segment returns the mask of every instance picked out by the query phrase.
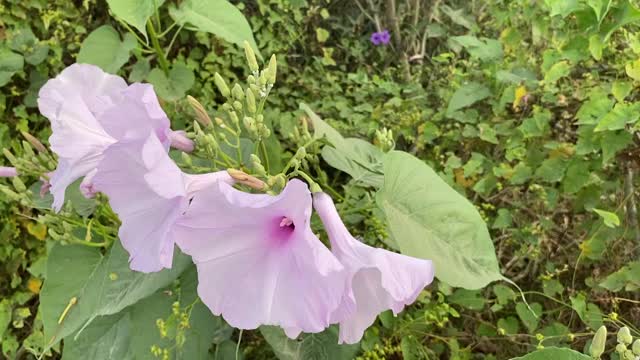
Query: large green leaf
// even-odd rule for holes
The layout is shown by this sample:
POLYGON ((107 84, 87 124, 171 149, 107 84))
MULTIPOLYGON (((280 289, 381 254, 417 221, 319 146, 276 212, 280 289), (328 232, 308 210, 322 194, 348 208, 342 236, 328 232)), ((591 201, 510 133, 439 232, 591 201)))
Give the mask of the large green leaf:
POLYGON ((175 63, 169 72, 168 78, 163 71, 157 68, 153 69, 146 78, 154 87, 154 89, 160 98, 170 101, 174 101, 183 98, 188 90, 192 87, 195 81, 195 76, 192 70, 182 63, 175 63))
POLYGON ((254 39, 252 30, 247 20, 237 7, 226 0, 185 0, 177 7, 170 8, 170 15, 178 24, 183 25, 190 24, 197 30, 211 33, 235 44, 242 45, 244 41, 248 41, 260 57, 260 54, 254 39))
POLYGON ((628 291, 637 291, 640 287, 640 261, 634 261, 626 265, 619 270, 607 276, 599 285, 604 288, 610 291, 615 292, 623 290, 628 291))
POLYGON ((629 0, 622 0, 622 5, 613 9, 609 12, 610 16, 607 16, 608 21, 603 21, 601 29, 601 35, 603 36, 604 42, 607 42, 610 36, 618 29, 630 23, 635 22, 640 20, 640 10, 631 4, 629 0))
POLYGON ((354 358, 360 347, 359 344, 349 345, 338 345, 338 328, 333 326, 321 333, 315 334, 306 334, 297 340, 292 340, 288 338, 280 328, 269 326, 261 326, 260 330, 263 336, 272 348, 279 360, 305 360, 309 359, 320 360, 349 360, 354 358))
POLYGON ((323 159, 331 166, 347 173, 358 183, 370 186, 379 187, 383 184, 383 178, 382 159, 384 155, 382 151, 368 142, 357 138, 345 138, 317 115, 305 104, 299 105, 307 114, 311 120, 314 131, 314 136, 319 139, 324 137, 331 145, 323 147, 322 154, 323 159))
POLYGON ((213 343, 219 344, 229 339, 233 329, 220 318, 213 315, 203 303, 196 301, 197 275, 193 266, 181 276, 179 290, 159 291, 116 314, 107 316, 101 316, 84 329, 75 339, 70 336, 65 341, 63 360, 90 359, 98 360, 119 359, 142 359, 153 358, 150 350, 152 346, 170 350, 170 358, 175 359, 208 359, 208 352, 213 343), (172 311, 172 304, 178 300, 182 310, 189 314, 189 326, 182 329, 184 342, 178 341, 175 332, 170 332, 170 336, 162 337, 157 326, 157 319, 164 319, 169 326, 177 326, 175 316, 172 311), (194 304, 190 311, 184 307, 194 304))
POLYGON ((501 59, 503 55, 502 46, 498 40, 486 38, 478 38, 472 35, 460 36, 452 37, 451 40, 459 44, 467 50, 471 56, 483 61, 493 61, 501 59))
POLYGON ((164 3, 164 0, 107 0, 110 9, 114 15, 136 28, 146 37, 147 36, 146 29, 146 24, 148 20, 154 13, 158 7, 164 3))
POLYGON ((407 153, 394 151, 384 157, 384 184, 377 195, 377 203, 384 212, 395 240, 404 254, 434 261, 436 277, 452 286, 470 289, 479 289, 491 282, 502 279, 492 240, 485 224, 475 207, 461 195, 445 183, 427 164, 407 153))
POLYGON ((104 25, 91 32, 87 38, 82 43, 77 59, 77 63, 86 63, 96 65, 105 71, 111 73, 116 73, 128 60, 130 56, 130 52, 137 46, 137 42, 135 38, 132 34, 127 33, 122 40, 116 30, 112 27, 108 25, 104 25))
POLYGON ((447 115, 452 115, 456 111, 469 106, 492 95, 489 88, 479 83, 473 82, 464 85, 455 92, 449 102, 447 110, 447 115))
POLYGON ((0 86, 3 86, 9 82, 11 78, 14 74, 22 69, 24 65, 24 57, 4 48, 0 48, 0 86))
POLYGON ((518 358, 514 358, 511 360, 590 360, 591 357, 567 348, 548 347, 544 349, 539 350, 518 358))
POLYGON ((48 258, 46 279, 40 297, 40 310, 42 314, 45 338, 48 346, 52 346, 61 339, 75 332, 82 327, 86 326, 99 316, 115 314, 169 284, 179 276, 190 262, 189 258, 183 255, 175 254, 172 269, 150 274, 131 271, 128 266, 129 255, 117 241, 104 257, 98 249, 90 248, 80 245, 65 246, 57 244, 52 248, 48 258), (73 297, 78 302, 70 307, 62 321, 58 321, 73 297))

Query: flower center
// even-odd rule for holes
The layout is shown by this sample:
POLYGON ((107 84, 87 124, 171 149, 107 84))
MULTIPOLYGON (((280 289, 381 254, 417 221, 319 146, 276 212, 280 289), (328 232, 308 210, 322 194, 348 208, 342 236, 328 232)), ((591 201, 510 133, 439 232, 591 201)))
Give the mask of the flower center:
POLYGON ((295 230, 295 225, 292 219, 285 216, 274 218, 271 233, 271 238, 275 243, 282 244, 286 243, 295 230))

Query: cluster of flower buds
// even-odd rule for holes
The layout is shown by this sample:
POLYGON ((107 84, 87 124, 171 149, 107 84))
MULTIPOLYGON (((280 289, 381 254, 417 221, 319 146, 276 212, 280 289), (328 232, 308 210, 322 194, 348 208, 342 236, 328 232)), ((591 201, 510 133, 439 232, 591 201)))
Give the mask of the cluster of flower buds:
POLYGON ((636 339, 634 343, 629 327, 623 326, 625 327, 620 328, 617 334, 617 344, 615 349, 619 356, 620 360, 636 360, 640 359, 640 339, 636 339), (627 348, 631 345, 631 349, 627 348))
POLYGON ((383 128, 375 131, 374 144, 378 146, 382 150, 385 152, 392 150, 395 146, 395 141, 393 137, 393 133, 391 129, 383 128))
POLYGON ((255 53, 249 43, 245 42, 244 46, 246 58, 252 74, 247 77, 247 87, 243 88, 240 84, 236 83, 230 88, 220 74, 215 73, 214 78, 214 82, 220 93, 226 100, 222 107, 232 124, 236 126, 241 123, 247 133, 252 140, 261 141, 267 138, 271 135, 271 131, 264 121, 264 117, 262 113, 265 102, 276 81, 277 65, 275 54, 272 56, 268 64, 264 69, 260 70, 255 53))

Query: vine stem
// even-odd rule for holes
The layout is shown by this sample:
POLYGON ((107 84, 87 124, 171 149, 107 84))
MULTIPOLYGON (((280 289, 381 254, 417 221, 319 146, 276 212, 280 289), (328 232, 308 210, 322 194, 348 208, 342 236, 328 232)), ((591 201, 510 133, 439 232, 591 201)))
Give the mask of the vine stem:
POLYGON ((169 64, 166 58, 165 54, 160 45, 158 39, 157 35, 154 28, 151 19, 147 23, 147 30, 158 59, 158 61, 165 75, 169 76, 169 64))

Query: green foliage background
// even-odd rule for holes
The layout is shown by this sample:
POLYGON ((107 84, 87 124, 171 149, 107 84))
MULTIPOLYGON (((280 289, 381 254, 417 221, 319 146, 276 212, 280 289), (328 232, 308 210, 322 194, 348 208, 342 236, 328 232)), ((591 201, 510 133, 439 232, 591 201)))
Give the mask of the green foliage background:
MULTIPOLYGON (((453 288, 440 281, 428 288, 416 303, 396 318, 384 312, 356 348, 335 348, 335 329, 297 342, 287 340, 271 327, 243 334, 240 354, 248 359, 344 358, 377 359, 509 359, 545 346, 569 347, 584 353, 596 329, 604 324, 614 330, 626 324, 639 336, 640 240, 637 205, 640 103, 637 89, 640 75, 640 12, 632 0, 398 1, 398 27, 394 27, 382 3, 378 13, 362 1, 366 14, 355 2, 315 0, 233 1, 248 19, 261 55, 278 54, 278 83, 270 98, 267 116, 279 141, 271 144, 270 153, 291 153, 298 148, 297 126, 310 115, 298 107, 302 101, 345 136, 369 140, 384 149, 382 130, 391 130, 396 149, 406 150, 430 165, 444 181, 471 200, 489 226, 502 275, 521 286, 531 310, 507 282, 495 282, 485 287, 475 279, 446 279, 469 289, 453 288), (374 47, 368 40, 376 25, 368 15, 376 15, 395 37, 392 46, 374 47)), ((77 60, 99 63, 132 81, 153 82, 176 129, 191 125, 194 116, 183 96, 189 93, 210 109, 223 102, 212 80, 216 71, 231 82, 247 76, 243 50, 231 43, 239 41, 202 32, 179 32, 169 53, 166 73, 160 61, 134 49, 136 40, 123 23, 113 18, 105 1, 5 0, 0 5, 0 146, 19 152, 19 131, 26 131, 45 141, 50 132, 47 121, 38 113, 35 102, 40 85, 77 60)), ((0 202, 0 357, 32 359, 47 344, 50 330, 43 327, 42 317, 55 318, 60 315, 38 312, 40 285, 45 278, 47 255, 60 249, 32 210, 4 196, 0 202)), ((411 245, 409 238, 389 238, 395 222, 370 205, 377 200, 383 209, 400 206, 397 185, 382 183, 373 170, 357 173, 328 150, 317 149, 313 165, 319 177, 340 195, 342 212, 353 231, 366 242, 399 250, 411 245), (389 189, 375 200, 362 183, 389 189)), ((134 332, 145 335, 175 329, 184 312, 210 316, 194 299, 194 287, 182 286, 182 292, 164 296, 161 290, 173 280, 193 284, 193 274, 188 272, 145 287, 151 296, 136 304, 117 304, 128 310, 114 314, 107 305, 91 310, 106 315, 75 340, 53 348, 52 357, 81 358, 94 335, 109 344, 113 329, 129 329, 136 317, 163 318, 168 322, 134 332), (183 308, 170 308, 178 300, 183 308)), ((188 342, 173 356, 187 358, 202 346, 194 338, 214 339, 209 358, 234 359, 239 334, 216 319, 187 327, 187 334, 175 333, 160 341, 134 335, 117 358, 153 358, 150 347, 170 348, 184 335, 188 342)), ((88 269, 99 268, 103 277, 120 276, 100 264, 100 252, 80 247, 72 251, 84 252, 88 269)), ((168 24, 175 7, 177 1, 167 1, 159 15, 168 24)), ((65 326, 82 326, 84 320, 78 307, 76 323, 66 322, 65 326)), ((283 156, 275 156, 270 163, 282 167, 283 156)), ((146 37, 143 20, 136 34, 146 37)))

